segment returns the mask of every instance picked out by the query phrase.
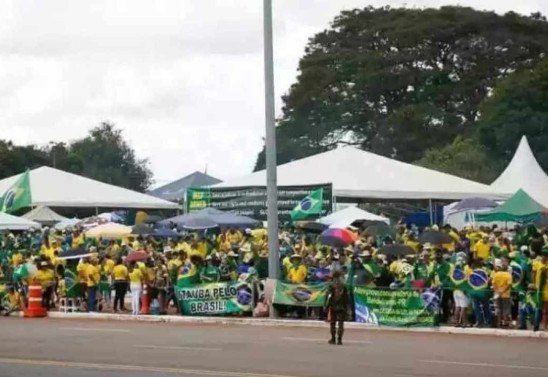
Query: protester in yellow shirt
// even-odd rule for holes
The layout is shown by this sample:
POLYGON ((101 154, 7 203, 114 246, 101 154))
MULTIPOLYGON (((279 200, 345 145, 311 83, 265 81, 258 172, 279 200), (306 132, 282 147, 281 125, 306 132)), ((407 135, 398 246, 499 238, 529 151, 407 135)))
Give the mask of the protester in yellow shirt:
POLYGON ((52 297, 55 284, 55 273, 52 267, 47 261, 41 261, 37 267, 38 269, 34 278, 42 287, 42 305, 48 310, 51 306, 52 297))
POLYGON ((116 265, 112 269, 111 274, 111 278, 114 284, 115 294, 114 302, 113 307, 114 312, 118 312, 118 307, 122 311, 126 310, 124 305, 125 295, 127 291, 128 287, 129 273, 127 267, 123 263, 122 258, 119 257, 116 262, 116 265))
POLYGON ((9 316, 12 312, 19 311, 21 307, 21 299, 20 294, 16 291, 14 287, 9 287, 6 296, 6 300, 4 300, 5 305, 3 307, 0 303, 0 312, 5 316, 9 316))
POLYGON ((88 260, 88 258, 84 258, 79 261, 79 263, 77 266, 77 272, 79 285, 80 295, 82 302, 86 302, 87 292, 87 269, 89 265, 88 260))
POLYGON ((290 259, 291 264, 288 269, 287 277, 288 281, 294 284, 300 284, 304 283, 307 277, 308 273, 307 267, 302 264, 302 256, 297 254, 293 254, 290 259))
POLYGON ((138 315, 140 311, 140 300, 144 278, 144 275, 141 269, 137 267, 136 262, 131 262, 129 269, 129 274, 130 286, 132 298, 132 315, 138 315))
POLYGON ((94 257, 90 258, 90 262, 86 270, 87 274, 87 282, 88 304, 88 311, 93 312, 97 312, 97 293, 98 287, 100 280, 100 268, 98 264, 98 259, 94 257))
POLYGON ((497 326, 501 327, 507 324, 511 321, 511 301, 512 275, 502 263, 500 259, 495 259, 495 267, 496 271, 491 275, 492 283, 492 288, 494 292, 495 306, 495 314, 497 318, 497 326))
POLYGON ((486 236, 485 236, 475 244, 475 248, 474 257, 477 258, 481 259, 485 261, 486 260, 490 257, 491 246, 488 241, 490 239, 486 236))

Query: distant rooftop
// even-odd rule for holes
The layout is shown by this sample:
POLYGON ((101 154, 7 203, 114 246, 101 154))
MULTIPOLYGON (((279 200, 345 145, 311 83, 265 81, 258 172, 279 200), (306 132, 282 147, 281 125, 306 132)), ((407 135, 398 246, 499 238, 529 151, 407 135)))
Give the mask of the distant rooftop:
POLYGON ((184 199, 184 196, 187 188, 196 187, 201 187, 213 185, 222 182, 221 180, 201 172, 196 171, 196 172, 165 185, 157 188, 148 192, 148 194, 168 201, 179 202, 184 199))

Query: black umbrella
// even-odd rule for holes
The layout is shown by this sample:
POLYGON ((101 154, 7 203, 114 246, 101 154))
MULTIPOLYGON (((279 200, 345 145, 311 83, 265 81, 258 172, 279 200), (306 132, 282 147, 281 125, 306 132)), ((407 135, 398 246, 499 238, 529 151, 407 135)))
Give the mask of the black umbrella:
POLYGON ((144 224, 139 224, 132 227, 132 234, 137 235, 149 235, 154 233, 154 229, 144 224))
POLYGON ((158 215, 149 215, 144 222, 147 224, 153 224, 162 220, 164 218, 158 215))
POLYGON ((78 248, 76 249, 68 250, 61 253, 59 256, 60 259, 73 259, 82 257, 90 255, 89 251, 83 248, 78 248))
POLYGON ((407 255, 412 254, 414 253, 414 249, 409 246, 401 244, 394 244, 390 245, 386 245, 382 247, 379 249, 379 253, 387 255, 398 256, 403 256, 407 255))
POLYGON ((218 227, 218 224, 210 218, 208 217, 202 217, 200 218, 195 218, 191 219, 184 224, 183 227, 184 229, 195 230, 202 230, 214 228, 218 227))
POLYGON ((299 222, 294 225, 299 229, 303 229, 301 230, 312 233, 316 233, 321 234, 326 228, 327 230, 328 226, 324 224, 316 222, 311 221, 307 221, 305 222, 299 222))
POLYGON ((367 227, 363 233, 364 235, 369 236, 391 236, 393 239, 395 236, 395 230, 390 226, 385 223, 380 223, 372 225, 371 225, 367 227))
POLYGON ((453 238, 446 233, 439 231, 433 230, 429 230, 424 232, 419 236, 419 242, 423 244, 428 243, 430 243, 436 245, 444 244, 453 242, 453 238))

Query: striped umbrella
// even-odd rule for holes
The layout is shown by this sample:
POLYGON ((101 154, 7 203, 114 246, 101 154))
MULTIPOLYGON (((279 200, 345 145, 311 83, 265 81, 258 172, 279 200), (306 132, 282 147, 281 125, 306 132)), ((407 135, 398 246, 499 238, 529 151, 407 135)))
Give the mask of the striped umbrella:
POLYGON ((322 232, 320 240, 323 245, 334 247, 345 247, 353 243, 357 240, 357 236, 349 230, 343 229, 331 228, 322 232))

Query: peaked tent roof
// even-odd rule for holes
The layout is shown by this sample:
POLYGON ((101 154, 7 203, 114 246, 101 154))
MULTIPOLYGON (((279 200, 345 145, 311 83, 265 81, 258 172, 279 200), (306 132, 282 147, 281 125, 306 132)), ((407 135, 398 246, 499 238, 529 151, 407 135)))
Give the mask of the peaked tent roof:
POLYGON ((495 209, 491 211, 475 215, 476 220, 488 222, 497 221, 509 221, 525 223, 537 220, 541 214, 545 212, 545 208, 541 204, 536 201, 524 191, 520 189, 516 193, 516 194, 495 209))
POLYGON ((165 200, 174 201, 179 201, 183 199, 187 188, 194 187, 201 187, 213 185, 221 182, 221 180, 206 174, 197 171, 189 175, 148 192, 151 195, 165 200))
POLYGON ((345 227, 350 225, 356 221, 366 220, 375 221, 381 221, 389 224, 389 219, 369 212, 359 208, 355 206, 351 206, 331 214, 319 219, 318 222, 323 223, 321 224, 331 225, 335 224, 340 226, 345 227))
POLYGON ((58 214, 52 210, 48 207, 44 206, 39 206, 24 214, 22 217, 30 220, 38 222, 42 224, 50 224, 52 225, 63 221, 68 219, 58 214))
MULTIPOLYGON (((346 198, 407 199, 460 199, 479 196, 493 198, 508 198, 507 194, 494 193, 489 186, 447 174, 392 159, 352 147, 343 147, 277 166, 278 185, 308 185, 333 183, 334 196, 346 198)), ((262 170, 245 176, 224 182, 212 187, 227 187, 262 186, 266 185, 266 171, 262 170)))
MULTIPOLYGON (((32 205, 36 206, 65 207, 92 207, 115 208, 158 209, 178 209, 179 205, 158 198, 77 175, 49 167, 44 166, 30 171, 30 184, 32 196, 32 205)), ((21 175, 17 175, 0 180, 0 192, 2 196, 21 175)))
POLYGON ((520 189, 522 189, 532 196, 537 201, 548 208, 548 177, 536 160, 527 140, 526 136, 522 136, 517 149, 511 161, 499 177, 491 184, 491 188, 496 192, 501 193, 513 193, 520 189))
POLYGON ((5 229, 10 230, 27 230, 31 228, 40 228, 41 226, 39 223, 20 217, 13 216, 6 213, 0 213, 0 229, 5 230, 5 229))

